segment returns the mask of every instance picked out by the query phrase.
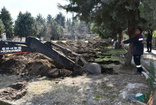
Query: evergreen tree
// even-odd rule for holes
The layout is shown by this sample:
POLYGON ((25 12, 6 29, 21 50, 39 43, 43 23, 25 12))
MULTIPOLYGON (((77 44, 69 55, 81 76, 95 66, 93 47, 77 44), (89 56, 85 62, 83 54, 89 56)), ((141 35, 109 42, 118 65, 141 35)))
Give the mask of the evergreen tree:
POLYGON ((39 15, 38 13, 36 20, 37 21, 42 25, 45 24, 45 20, 40 13, 39 15))
POLYGON ((65 28, 65 18, 62 13, 60 13, 56 16, 55 20, 56 22, 64 28, 65 28))
POLYGON ((142 0, 140 3, 139 10, 140 8, 140 13, 141 17, 145 19, 147 22, 147 24, 144 24, 144 27, 149 30, 150 28, 152 32, 154 30, 156 29, 156 6, 155 8, 156 1, 154 0, 142 0))
POLYGON ((13 29, 13 24, 12 26, 13 22, 12 24, 12 19, 10 14, 8 10, 4 7, 3 7, 1 11, 0 18, 2 20, 5 27, 5 32, 7 36, 7 37, 11 38, 12 37, 13 29))
POLYGON ((53 19, 51 15, 49 14, 48 13, 47 20, 47 24, 51 24, 53 19))
POLYGON ((38 32, 37 36, 39 37, 44 36, 46 36, 47 32, 47 30, 45 20, 42 16, 43 15, 39 14, 36 19, 38 32))
POLYGON ((87 34, 89 29, 88 28, 87 24, 83 21, 80 21, 77 29, 79 34, 83 37, 86 37, 87 34))
POLYGON ((37 23, 33 17, 32 18, 31 13, 27 12, 23 14, 20 12, 16 21, 15 22, 15 26, 14 30, 15 34, 16 35, 20 37, 36 36, 37 36, 38 29, 37 24, 37 23))
POLYGON ((51 15, 48 15, 47 18, 47 22, 46 27, 47 31, 47 35, 51 37, 52 40, 58 40, 64 36, 64 31, 63 27, 59 24, 57 23, 55 19, 53 19, 51 15))
POLYGON ((53 22, 51 24, 51 39, 54 40, 58 40, 64 36, 64 31, 63 27, 58 24, 54 19, 53 22))
POLYGON ((4 34, 5 30, 5 27, 1 19, 0 20, 0 38, 3 32, 4 34))

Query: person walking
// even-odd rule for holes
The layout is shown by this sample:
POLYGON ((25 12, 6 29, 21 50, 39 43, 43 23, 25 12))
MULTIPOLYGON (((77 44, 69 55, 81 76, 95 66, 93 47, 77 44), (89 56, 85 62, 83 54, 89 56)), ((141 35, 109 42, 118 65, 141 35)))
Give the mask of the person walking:
POLYGON ((142 69, 141 60, 141 55, 143 55, 144 49, 143 40, 142 29, 140 28, 136 28, 135 32, 136 36, 127 40, 122 42, 121 45, 128 44, 129 43, 133 43, 132 48, 132 52, 134 60, 135 63, 137 68, 137 72, 133 73, 135 74, 139 74, 143 73, 144 70, 142 69))
POLYGON ((152 50, 152 35, 150 31, 148 31, 147 36, 147 41, 146 39, 147 43, 147 51, 145 51, 150 53, 152 50))

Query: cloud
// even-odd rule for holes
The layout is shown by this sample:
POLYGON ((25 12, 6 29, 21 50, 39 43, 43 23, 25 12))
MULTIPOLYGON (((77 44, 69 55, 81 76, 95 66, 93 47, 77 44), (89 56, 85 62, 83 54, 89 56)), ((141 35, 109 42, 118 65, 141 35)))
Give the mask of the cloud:
POLYGON ((60 10, 57 6, 58 3, 62 4, 66 4, 69 3, 65 0, 0 0, 0 8, 3 8, 4 5, 7 9, 8 10, 10 11, 11 15, 14 19, 16 19, 20 11, 23 13, 27 11, 31 13, 32 15, 32 16, 36 17, 39 13, 43 15, 42 16, 46 18, 48 14, 50 14, 54 17, 60 12, 62 12, 67 18, 71 18, 72 17, 71 13, 69 13, 67 14, 65 10, 60 10))

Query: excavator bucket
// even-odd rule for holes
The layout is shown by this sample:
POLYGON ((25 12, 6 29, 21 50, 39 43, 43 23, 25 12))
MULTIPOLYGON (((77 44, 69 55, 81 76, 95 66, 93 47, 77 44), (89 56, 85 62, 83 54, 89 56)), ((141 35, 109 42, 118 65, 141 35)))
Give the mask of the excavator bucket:
POLYGON ((97 63, 90 63, 85 60, 82 56, 77 54, 76 61, 75 60, 76 64, 77 64, 79 60, 83 62, 84 64, 83 68, 82 69, 86 72, 87 72, 91 74, 101 74, 101 66, 97 63))
POLYGON ((83 66, 83 70, 85 70, 85 71, 90 73, 93 74, 101 74, 101 66, 97 63, 87 63, 83 66))
POLYGON ((65 56, 66 54, 69 55, 66 53, 69 53, 76 56, 75 66, 76 65, 78 65, 78 61, 81 60, 83 62, 84 66, 83 65, 82 70, 91 74, 101 74, 101 66, 97 63, 88 63, 81 55, 76 53, 72 51, 57 44, 53 43, 50 42, 51 45, 56 47, 60 49, 64 52, 65 52, 65 56))

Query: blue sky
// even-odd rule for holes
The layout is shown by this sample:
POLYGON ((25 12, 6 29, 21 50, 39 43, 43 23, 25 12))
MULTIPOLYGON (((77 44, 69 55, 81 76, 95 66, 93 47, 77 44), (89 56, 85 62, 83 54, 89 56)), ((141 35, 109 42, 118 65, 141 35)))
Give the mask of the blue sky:
POLYGON ((69 3, 65 0, 0 0, 0 9, 3 8, 4 5, 9 11, 10 12, 13 19, 16 19, 20 11, 23 13, 27 11, 31 13, 32 15, 32 16, 36 17, 39 13, 43 15, 42 16, 46 18, 48 14, 51 14, 53 18, 54 17, 60 12, 62 12, 66 17, 67 18, 71 18, 72 16, 72 14, 70 13, 68 13, 64 10, 59 9, 57 6, 58 3, 63 4, 67 4, 69 3))

